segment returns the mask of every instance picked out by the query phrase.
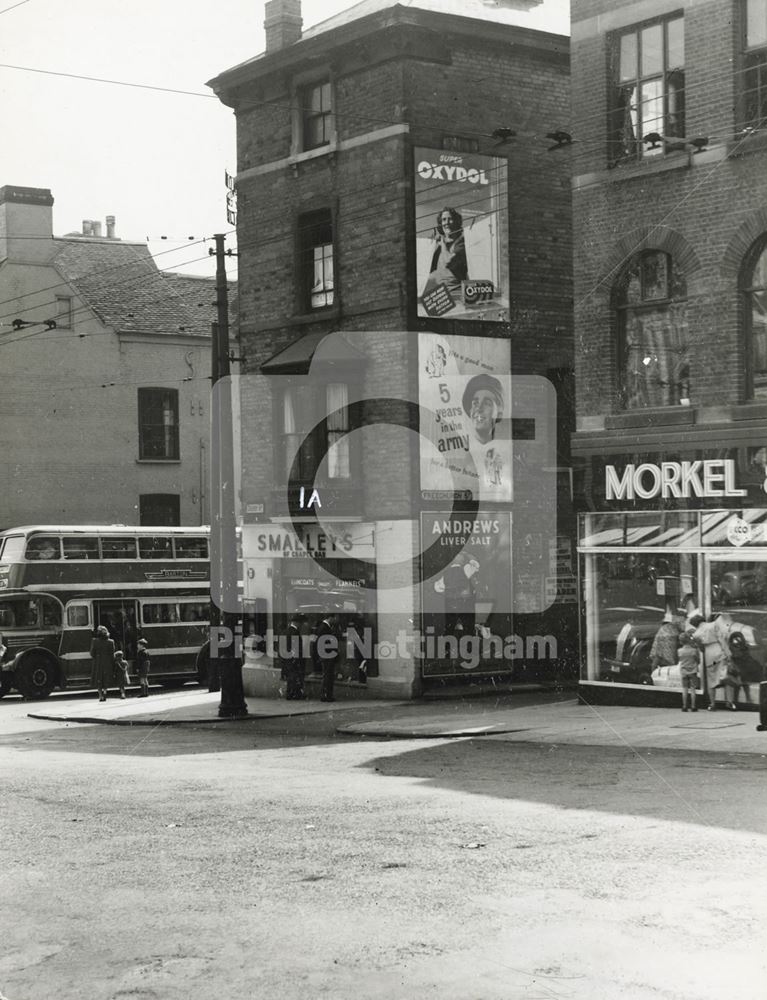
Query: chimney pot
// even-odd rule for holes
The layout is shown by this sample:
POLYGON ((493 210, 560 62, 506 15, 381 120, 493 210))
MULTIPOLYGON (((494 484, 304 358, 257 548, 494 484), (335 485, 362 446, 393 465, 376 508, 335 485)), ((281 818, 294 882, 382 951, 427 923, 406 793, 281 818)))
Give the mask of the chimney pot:
POLYGON ((269 53, 289 46, 300 40, 302 36, 302 25, 301 0, 269 0, 265 5, 265 19, 264 24, 266 36, 266 52, 269 53))
POLYGON ((106 215, 106 230, 107 238, 114 239, 115 237, 116 219, 114 215, 106 215))
POLYGON ((92 224, 91 220, 85 219, 82 222, 82 235, 87 236, 92 236, 92 224))
POLYGON ((91 222, 92 230, 92 235, 96 237, 102 237, 102 225, 100 221, 95 221, 95 220, 91 222))

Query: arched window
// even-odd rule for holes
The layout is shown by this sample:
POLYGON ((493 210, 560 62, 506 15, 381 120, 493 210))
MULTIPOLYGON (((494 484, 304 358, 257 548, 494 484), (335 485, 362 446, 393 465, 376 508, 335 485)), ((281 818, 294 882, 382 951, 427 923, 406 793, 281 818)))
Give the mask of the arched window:
POLYGON ((746 359, 746 394, 748 399, 767 399, 767 235, 757 242, 746 260, 742 275, 742 293, 744 297, 745 341, 746 359))
POLYGON ((619 278, 614 293, 618 339, 619 390, 623 406, 628 409, 688 405, 690 400, 690 340, 687 316, 686 285, 683 275, 675 268, 669 255, 659 250, 645 250, 633 256, 619 278))

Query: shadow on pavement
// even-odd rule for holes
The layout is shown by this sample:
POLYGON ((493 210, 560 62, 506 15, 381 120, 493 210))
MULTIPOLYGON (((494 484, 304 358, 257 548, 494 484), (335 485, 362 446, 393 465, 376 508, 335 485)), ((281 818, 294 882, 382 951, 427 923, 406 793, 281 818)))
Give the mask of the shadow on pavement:
POLYGON ((561 809, 586 810, 646 817, 764 834, 767 829, 767 798, 763 793, 767 760, 750 754, 721 754, 674 750, 657 750, 507 742, 501 736, 442 742, 372 759, 367 765, 382 776, 415 778, 429 787, 498 798, 545 804, 561 809))

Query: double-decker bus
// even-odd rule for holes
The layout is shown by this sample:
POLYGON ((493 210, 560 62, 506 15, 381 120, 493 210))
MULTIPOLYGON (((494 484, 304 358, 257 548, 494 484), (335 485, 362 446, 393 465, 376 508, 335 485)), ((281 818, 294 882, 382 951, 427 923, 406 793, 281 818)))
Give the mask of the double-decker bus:
POLYGON ((0 697, 14 688, 26 698, 45 698, 54 689, 89 688, 91 672, 90 645, 96 627, 103 625, 129 662, 135 660, 137 639, 146 638, 151 663, 150 680, 171 688, 203 677, 207 666, 205 654, 199 655, 208 639, 210 612, 209 589, 209 530, 203 527, 35 526, 13 528, 0 533, 0 638, 5 648, 0 665, 0 697))

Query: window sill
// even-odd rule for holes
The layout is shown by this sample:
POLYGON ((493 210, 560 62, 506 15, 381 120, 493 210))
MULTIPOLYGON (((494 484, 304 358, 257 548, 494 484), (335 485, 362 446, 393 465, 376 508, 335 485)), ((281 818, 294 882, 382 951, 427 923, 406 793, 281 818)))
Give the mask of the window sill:
POLYGON ((736 158, 767 150, 767 130, 761 130, 739 139, 733 138, 727 145, 727 154, 728 158, 736 158))
POLYGON ((338 148, 337 141, 333 140, 332 142, 314 149, 292 153, 288 158, 288 165, 295 168, 301 163, 336 153, 338 148))
POLYGON ((605 183, 618 183, 647 177, 678 170, 691 169, 691 156, 685 151, 666 153, 664 156, 641 161, 620 163, 601 171, 575 176, 572 183, 574 191, 605 183))
POLYGON ((176 465, 181 464, 181 459, 146 459, 136 458, 136 464, 161 465, 176 465))
POLYGON ((324 307, 314 311, 296 314, 288 318, 284 325, 293 326, 307 325, 311 323, 338 319, 340 316, 340 309, 338 305, 324 307))

